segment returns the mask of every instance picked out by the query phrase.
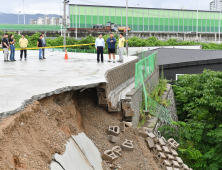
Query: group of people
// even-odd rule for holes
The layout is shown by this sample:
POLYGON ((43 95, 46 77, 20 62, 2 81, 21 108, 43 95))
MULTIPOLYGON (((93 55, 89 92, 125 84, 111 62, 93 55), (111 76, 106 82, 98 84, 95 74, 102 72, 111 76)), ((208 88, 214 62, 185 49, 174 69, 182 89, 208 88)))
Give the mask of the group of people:
MULTIPOLYGON (((15 41, 14 36, 12 33, 8 38, 8 33, 5 33, 2 38, 1 43, 3 49, 4 57, 4 62, 16 61, 15 58, 15 41), (9 48, 10 50, 10 59, 8 58, 9 54, 9 48)), ((21 49, 20 50, 20 60, 22 60, 23 56, 23 52, 24 54, 24 59, 27 60, 27 49, 26 49, 28 46, 28 40, 26 39, 24 34, 22 34, 22 38, 19 40, 19 44, 21 49)), ((46 47, 46 41, 44 37, 44 33, 40 35, 37 43, 37 47, 46 47)), ((45 56, 45 49, 39 49, 39 59, 46 59, 45 56)))
MULTIPOLYGON (((105 47, 105 42, 103 38, 102 39, 102 34, 99 34, 99 38, 96 39, 95 43, 95 47, 97 51, 97 62, 100 63, 100 53, 101 55, 101 60, 102 64, 104 62, 103 55, 103 51, 105 47)), ((106 42, 108 45, 108 50, 109 58, 108 62, 112 62, 111 57, 113 54, 113 63, 115 63, 115 53, 116 47, 115 45, 117 41, 116 42, 116 38, 113 37, 113 33, 110 33, 110 37, 108 38, 106 42)), ((123 33, 120 33, 120 37, 118 43, 117 48, 119 51, 119 60, 116 62, 120 62, 122 63, 124 59, 123 57, 124 51, 124 46, 125 38, 123 37, 123 33)))

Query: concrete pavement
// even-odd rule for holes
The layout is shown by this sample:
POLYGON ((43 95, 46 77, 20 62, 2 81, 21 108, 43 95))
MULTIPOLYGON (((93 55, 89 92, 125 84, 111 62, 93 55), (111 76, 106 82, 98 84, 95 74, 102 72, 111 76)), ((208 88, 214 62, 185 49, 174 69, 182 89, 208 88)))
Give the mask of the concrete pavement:
MULTIPOLYGON (((97 83, 106 82, 105 75, 106 71, 118 66, 122 65, 122 63, 107 63, 108 55, 105 55, 105 60, 103 64, 101 63, 98 64, 96 60, 96 54, 78 53, 69 53, 69 60, 64 60, 64 53, 60 52, 46 52, 46 60, 38 60, 38 51, 28 51, 27 61, 19 61, 19 51, 16 51, 16 62, 3 62, 3 54, 0 61, 0 118, 4 118, 11 115, 16 113, 22 110, 29 104, 34 100, 38 100, 42 98, 63 92, 67 91, 80 89, 94 87, 99 84, 97 83)), ((137 58, 133 56, 125 58, 125 63, 137 58)), ((116 55, 116 61, 120 58, 116 55)))

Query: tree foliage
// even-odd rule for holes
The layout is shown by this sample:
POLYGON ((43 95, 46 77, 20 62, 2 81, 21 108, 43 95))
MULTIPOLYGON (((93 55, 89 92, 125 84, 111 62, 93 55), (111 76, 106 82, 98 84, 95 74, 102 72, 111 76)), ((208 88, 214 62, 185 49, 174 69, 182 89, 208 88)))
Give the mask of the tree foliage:
POLYGON ((222 166, 222 72, 217 72, 209 70, 204 70, 203 74, 189 75, 184 75, 179 77, 179 79, 174 86, 174 91, 177 104, 178 115, 180 122, 173 122, 177 127, 176 129, 169 126, 165 126, 161 128, 162 134, 167 138, 173 137, 181 144, 179 148, 179 155, 183 158, 184 162, 196 170, 221 170, 222 166))

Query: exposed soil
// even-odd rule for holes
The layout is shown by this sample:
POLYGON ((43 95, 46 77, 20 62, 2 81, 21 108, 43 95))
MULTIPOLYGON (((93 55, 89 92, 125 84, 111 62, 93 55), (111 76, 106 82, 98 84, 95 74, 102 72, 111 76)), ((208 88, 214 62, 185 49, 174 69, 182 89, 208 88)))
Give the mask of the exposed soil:
POLYGON ((126 139, 133 141, 134 147, 134 151, 123 151, 122 156, 116 160, 112 165, 110 162, 103 161, 103 166, 104 170, 108 170, 111 167, 120 167, 116 169, 137 170, 155 170, 159 169, 153 158, 153 154, 149 150, 145 141, 142 137, 134 135, 132 127, 127 127, 125 133, 120 133, 121 142, 117 144, 110 143, 107 138, 108 133, 107 132, 109 125, 119 125, 121 117, 119 113, 108 113, 106 108, 99 108, 97 104, 97 98, 96 89, 90 89, 82 92, 74 91, 64 93, 46 98, 39 101, 35 101, 24 110, 12 116, 2 120, 0 123, 0 170, 44 170, 48 169, 51 161, 51 157, 56 153, 62 154, 65 150, 65 145, 71 134, 75 135, 81 132, 85 132, 88 137, 92 140, 102 154, 105 150, 110 149, 114 146, 119 145, 126 139))

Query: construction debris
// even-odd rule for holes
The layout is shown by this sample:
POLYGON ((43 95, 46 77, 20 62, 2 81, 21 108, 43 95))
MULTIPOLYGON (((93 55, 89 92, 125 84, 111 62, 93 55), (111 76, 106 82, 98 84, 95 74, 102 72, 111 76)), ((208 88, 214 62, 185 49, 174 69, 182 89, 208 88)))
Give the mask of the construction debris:
POLYGON ((121 146, 122 150, 131 151, 134 149, 133 145, 133 141, 132 141, 125 139, 125 143, 124 141, 121 146))

